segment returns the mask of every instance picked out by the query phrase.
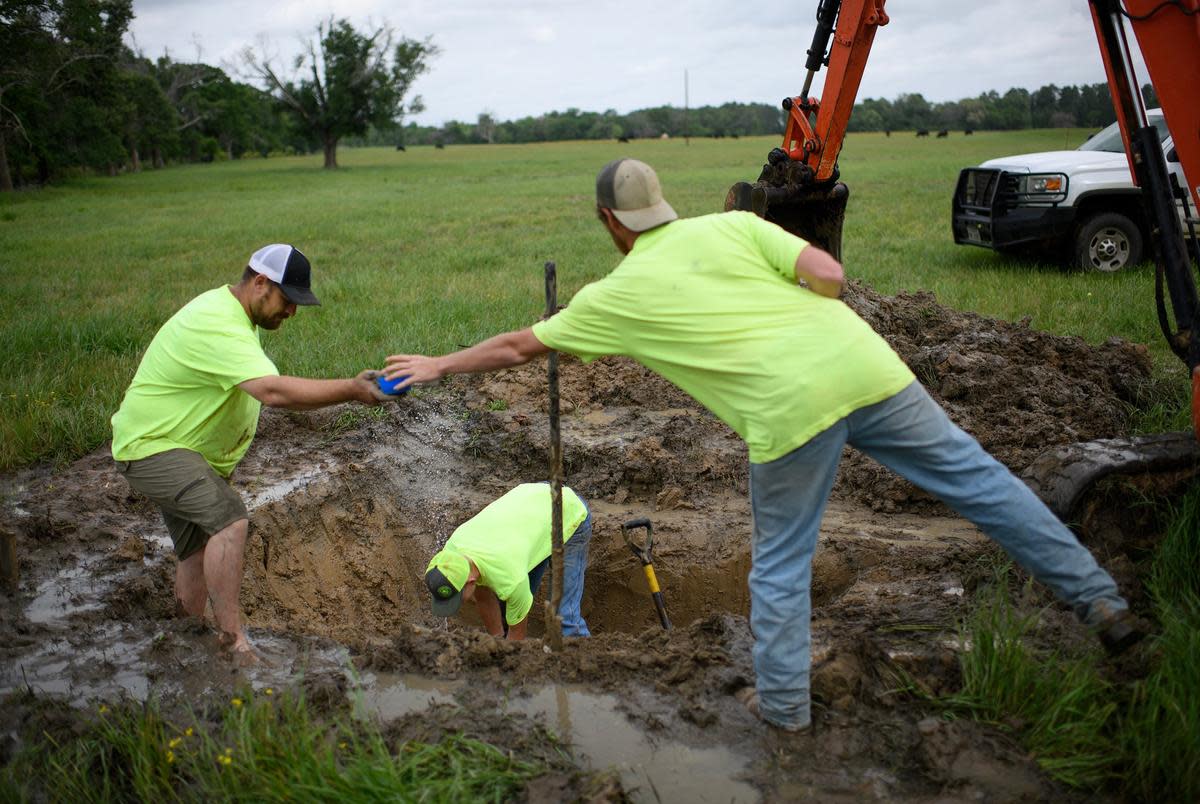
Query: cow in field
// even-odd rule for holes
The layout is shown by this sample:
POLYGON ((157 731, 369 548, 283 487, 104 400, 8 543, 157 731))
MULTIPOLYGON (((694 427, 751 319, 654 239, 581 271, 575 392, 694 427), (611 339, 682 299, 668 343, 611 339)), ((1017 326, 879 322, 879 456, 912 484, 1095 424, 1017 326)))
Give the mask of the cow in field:
POLYGON ((916 137, 929 137, 929 131, 924 129, 920 129, 916 131, 916 137))
POLYGON ((938 131, 936 136, 939 138, 944 138, 948 137, 948 130, 943 129, 943 130, 938 131))

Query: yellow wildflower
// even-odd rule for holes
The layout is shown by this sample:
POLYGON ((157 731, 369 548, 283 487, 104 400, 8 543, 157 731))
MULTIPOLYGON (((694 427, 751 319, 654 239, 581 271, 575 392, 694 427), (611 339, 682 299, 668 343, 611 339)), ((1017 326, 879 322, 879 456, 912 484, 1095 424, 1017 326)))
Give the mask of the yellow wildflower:
POLYGON ((98 713, 102 715, 108 713, 108 708, 105 704, 101 704, 98 709, 98 713))
POLYGON ((265 690, 265 694, 269 696, 273 695, 273 689, 271 688, 266 688, 265 690))
POLYGON ((229 766, 232 762, 232 758, 226 755, 222 755, 217 758, 219 763, 225 766, 229 766))
POLYGON ((184 731, 184 735, 188 737, 192 736, 194 732, 193 727, 189 727, 184 731))
POLYGON ((234 697, 231 702, 234 707, 241 707, 243 704, 242 698, 234 697))
POLYGON ((341 749, 346 749, 349 745, 344 741, 338 743, 338 747, 341 749))
POLYGON ((175 760, 175 752, 169 749, 166 753, 166 760, 168 764, 172 764, 175 760))
POLYGON ((168 745, 171 750, 179 746, 182 741, 182 737, 175 737, 170 740, 168 745))

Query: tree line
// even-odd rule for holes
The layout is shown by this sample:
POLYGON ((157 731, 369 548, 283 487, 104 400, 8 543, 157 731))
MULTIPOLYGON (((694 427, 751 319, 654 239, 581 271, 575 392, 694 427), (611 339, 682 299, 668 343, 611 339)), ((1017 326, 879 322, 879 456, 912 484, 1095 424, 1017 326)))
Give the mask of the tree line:
MULTIPOLYGON (((588 140, 675 137, 729 137, 782 134, 787 120, 780 105, 729 103, 692 109, 664 106, 620 114, 611 109, 601 113, 573 109, 501 122, 485 111, 474 122, 450 121, 437 127, 409 124, 403 129, 401 143, 434 145, 498 143, 523 143, 576 139, 588 140)), ((1076 86, 1047 85, 1035 91, 1013 88, 1002 95, 992 90, 977 97, 948 102, 929 102, 919 93, 903 94, 893 101, 867 98, 855 105, 847 129, 852 132, 919 130, 1005 130, 1066 127, 1100 128, 1115 121, 1115 114, 1106 83, 1076 86)), ((358 145, 388 145, 395 141, 395 132, 373 130, 348 142, 358 145)), ((1157 106, 1157 99, 1149 83, 1141 88, 1148 107, 1157 106)))
MULTIPOLYGON (((564 110, 502 122, 485 110, 472 122, 450 121, 436 127, 404 122, 405 117, 424 109, 421 97, 408 94, 440 50, 431 41, 397 37, 387 24, 362 32, 343 19, 329 18, 318 25, 289 69, 281 69, 261 50, 245 49, 240 63, 252 83, 235 79, 217 66, 162 57, 149 60, 122 42, 133 16, 132 0, 0 0, 0 190, 42 184, 83 171, 113 174, 174 163, 323 151, 325 167, 335 168, 338 145, 435 145, 677 137, 729 137, 782 134, 786 117, 778 105, 733 102, 693 109, 663 106, 629 112, 564 110)), ((949 102, 929 102, 920 94, 902 94, 894 100, 867 98, 854 106, 849 131, 1102 127, 1115 119, 1106 84, 985 92, 977 97, 949 102)), ((1149 84, 1142 89, 1149 107, 1158 105, 1149 84)))
POLYGON ((325 151, 327 167, 336 167, 336 148, 342 137, 395 127, 405 114, 422 109, 420 98, 406 99, 412 84, 438 50, 430 40, 398 39, 387 25, 360 32, 343 19, 322 21, 289 71, 278 69, 265 54, 247 48, 241 63, 262 87, 234 79, 223 70, 207 64, 175 61, 166 55, 151 61, 122 43, 133 16, 132 0, 0 0, 0 190, 43 184, 84 170, 110 174, 181 162, 325 151))

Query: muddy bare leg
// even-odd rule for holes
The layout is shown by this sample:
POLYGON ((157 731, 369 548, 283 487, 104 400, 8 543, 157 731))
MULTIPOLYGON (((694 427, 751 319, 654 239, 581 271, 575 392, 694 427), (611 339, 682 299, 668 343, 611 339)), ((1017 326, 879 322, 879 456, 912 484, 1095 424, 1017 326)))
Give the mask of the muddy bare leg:
POLYGON ((203 617, 208 598, 208 591, 204 571, 204 558, 205 550, 202 548, 185 559, 178 562, 175 577, 175 598, 181 616, 203 617))
POLYGON ((241 625, 239 596, 242 579, 244 550, 248 528, 248 519, 239 519, 212 536, 205 547, 203 560, 204 568, 203 573, 207 582, 208 594, 213 606, 213 612, 224 643, 237 653, 251 650, 241 625))

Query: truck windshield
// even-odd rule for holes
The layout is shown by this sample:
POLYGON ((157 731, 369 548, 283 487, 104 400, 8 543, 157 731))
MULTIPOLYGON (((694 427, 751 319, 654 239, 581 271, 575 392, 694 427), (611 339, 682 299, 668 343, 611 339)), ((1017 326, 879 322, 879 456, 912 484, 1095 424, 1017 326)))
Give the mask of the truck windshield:
MULTIPOLYGON (((1118 123, 1114 123, 1083 143, 1078 149, 1082 151, 1098 151, 1116 153, 1124 153, 1124 148, 1118 123)), ((1169 133, 1165 120, 1161 115, 1147 115, 1148 122, 1157 129, 1160 144, 1166 139, 1169 133)))

